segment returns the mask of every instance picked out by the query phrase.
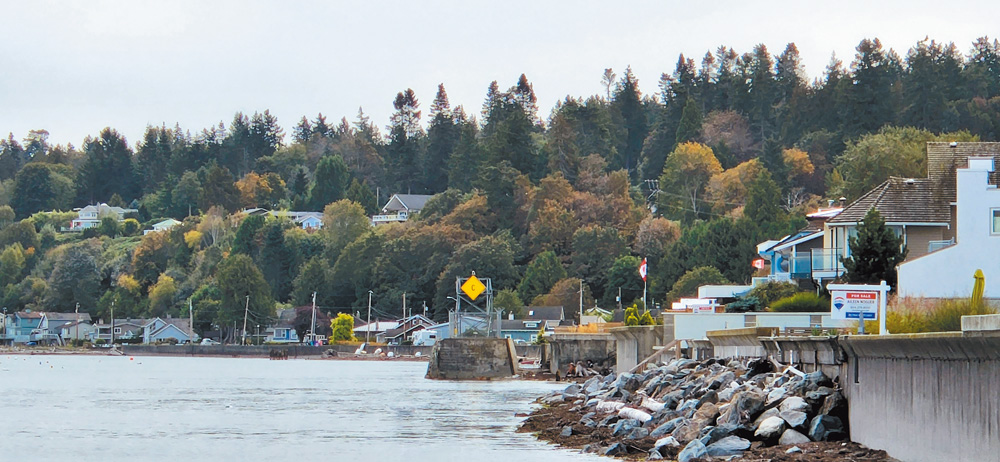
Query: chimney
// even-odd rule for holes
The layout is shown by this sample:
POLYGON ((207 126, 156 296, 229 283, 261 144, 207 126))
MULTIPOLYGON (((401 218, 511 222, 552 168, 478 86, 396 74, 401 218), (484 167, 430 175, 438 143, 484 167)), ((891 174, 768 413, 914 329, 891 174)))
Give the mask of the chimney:
POLYGON ((841 208, 846 207, 846 197, 843 197, 843 196, 839 198, 840 206, 843 207, 841 208))
POLYGON ((508 320, 514 320, 514 313, 512 312, 511 311, 508 315, 508 320))
POLYGON ((828 199, 828 207, 832 207, 835 201, 831 199, 828 199))

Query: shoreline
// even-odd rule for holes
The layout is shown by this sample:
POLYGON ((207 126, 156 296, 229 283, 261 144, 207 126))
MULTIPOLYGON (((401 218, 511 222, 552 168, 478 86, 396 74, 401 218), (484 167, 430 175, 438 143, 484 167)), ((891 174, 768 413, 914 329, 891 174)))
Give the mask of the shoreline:
MULTIPOLYGON (((266 354, 214 354, 208 353, 158 352, 141 351, 131 352, 119 350, 103 349, 38 347, 29 347, 25 348, 0 348, 0 355, 35 356, 78 356, 143 357, 206 357, 211 358, 272 359, 266 354)), ((400 355, 391 357, 370 355, 348 356, 329 355, 325 353, 310 355, 302 355, 286 358, 279 360, 292 360, 296 359, 307 360, 357 361, 394 361, 425 362, 429 360, 429 356, 400 355)))

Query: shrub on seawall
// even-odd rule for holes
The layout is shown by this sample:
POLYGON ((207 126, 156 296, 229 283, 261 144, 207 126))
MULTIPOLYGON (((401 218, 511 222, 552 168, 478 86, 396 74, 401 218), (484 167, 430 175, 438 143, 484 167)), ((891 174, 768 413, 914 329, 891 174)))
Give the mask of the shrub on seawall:
POLYGON ((830 312, 830 300, 810 292, 800 292, 788 297, 782 298, 772 303, 770 307, 770 311, 775 312, 830 312))

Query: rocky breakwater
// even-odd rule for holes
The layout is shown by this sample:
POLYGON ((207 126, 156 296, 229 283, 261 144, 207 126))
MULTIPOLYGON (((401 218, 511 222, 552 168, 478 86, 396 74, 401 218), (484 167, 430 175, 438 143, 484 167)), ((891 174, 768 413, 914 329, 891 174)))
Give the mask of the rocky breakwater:
POLYGON ((722 361, 712 359, 702 362, 680 359, 642 373, 598 376, 539 399, 543 405, 522 423, 521 431, 536 433, 541 439, 599 454, 652 460, 675 459, 681 462, 718 457, 741 456, 747 451, 760 452, 777 445, 788 446, 788 454, 812 455, 801 460, 851 460, 843 453, 866 452, 856 460, 883 460, 885 452, 867 450, 855 444, 815 444, 821 442, 847 440, 847 401, 834 382, 821 372, 803 373, 789 367, 777 372, 768 361, 758 360, 745 364, 734 360, 722 361), (831 451, 838 454, 828 457, 821 456, 831 451))

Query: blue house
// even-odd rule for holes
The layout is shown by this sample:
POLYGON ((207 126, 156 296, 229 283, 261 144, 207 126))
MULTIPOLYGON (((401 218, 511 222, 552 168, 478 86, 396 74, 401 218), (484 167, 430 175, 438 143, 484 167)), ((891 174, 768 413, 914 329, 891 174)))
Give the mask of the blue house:
POLYGON ((294 309, 283 309, 278 312, 278 318, 274 325, 269 327, 265 331, 265 336, 264 341, 270 343, 299 343, 300 340, 293 324, 296 313, 294 309))
POLYGON ((565 321, 565 315, 563 306, 549 306, 545 307, 524 307, 525 315, 519 319, 515 319, 512 313, 507 320, 501 320, 501 337, 510 338, 517 344, 533 343, 538 340, 539 331, 544 331, 545 335, 553 334, 556 327, 565 321))

